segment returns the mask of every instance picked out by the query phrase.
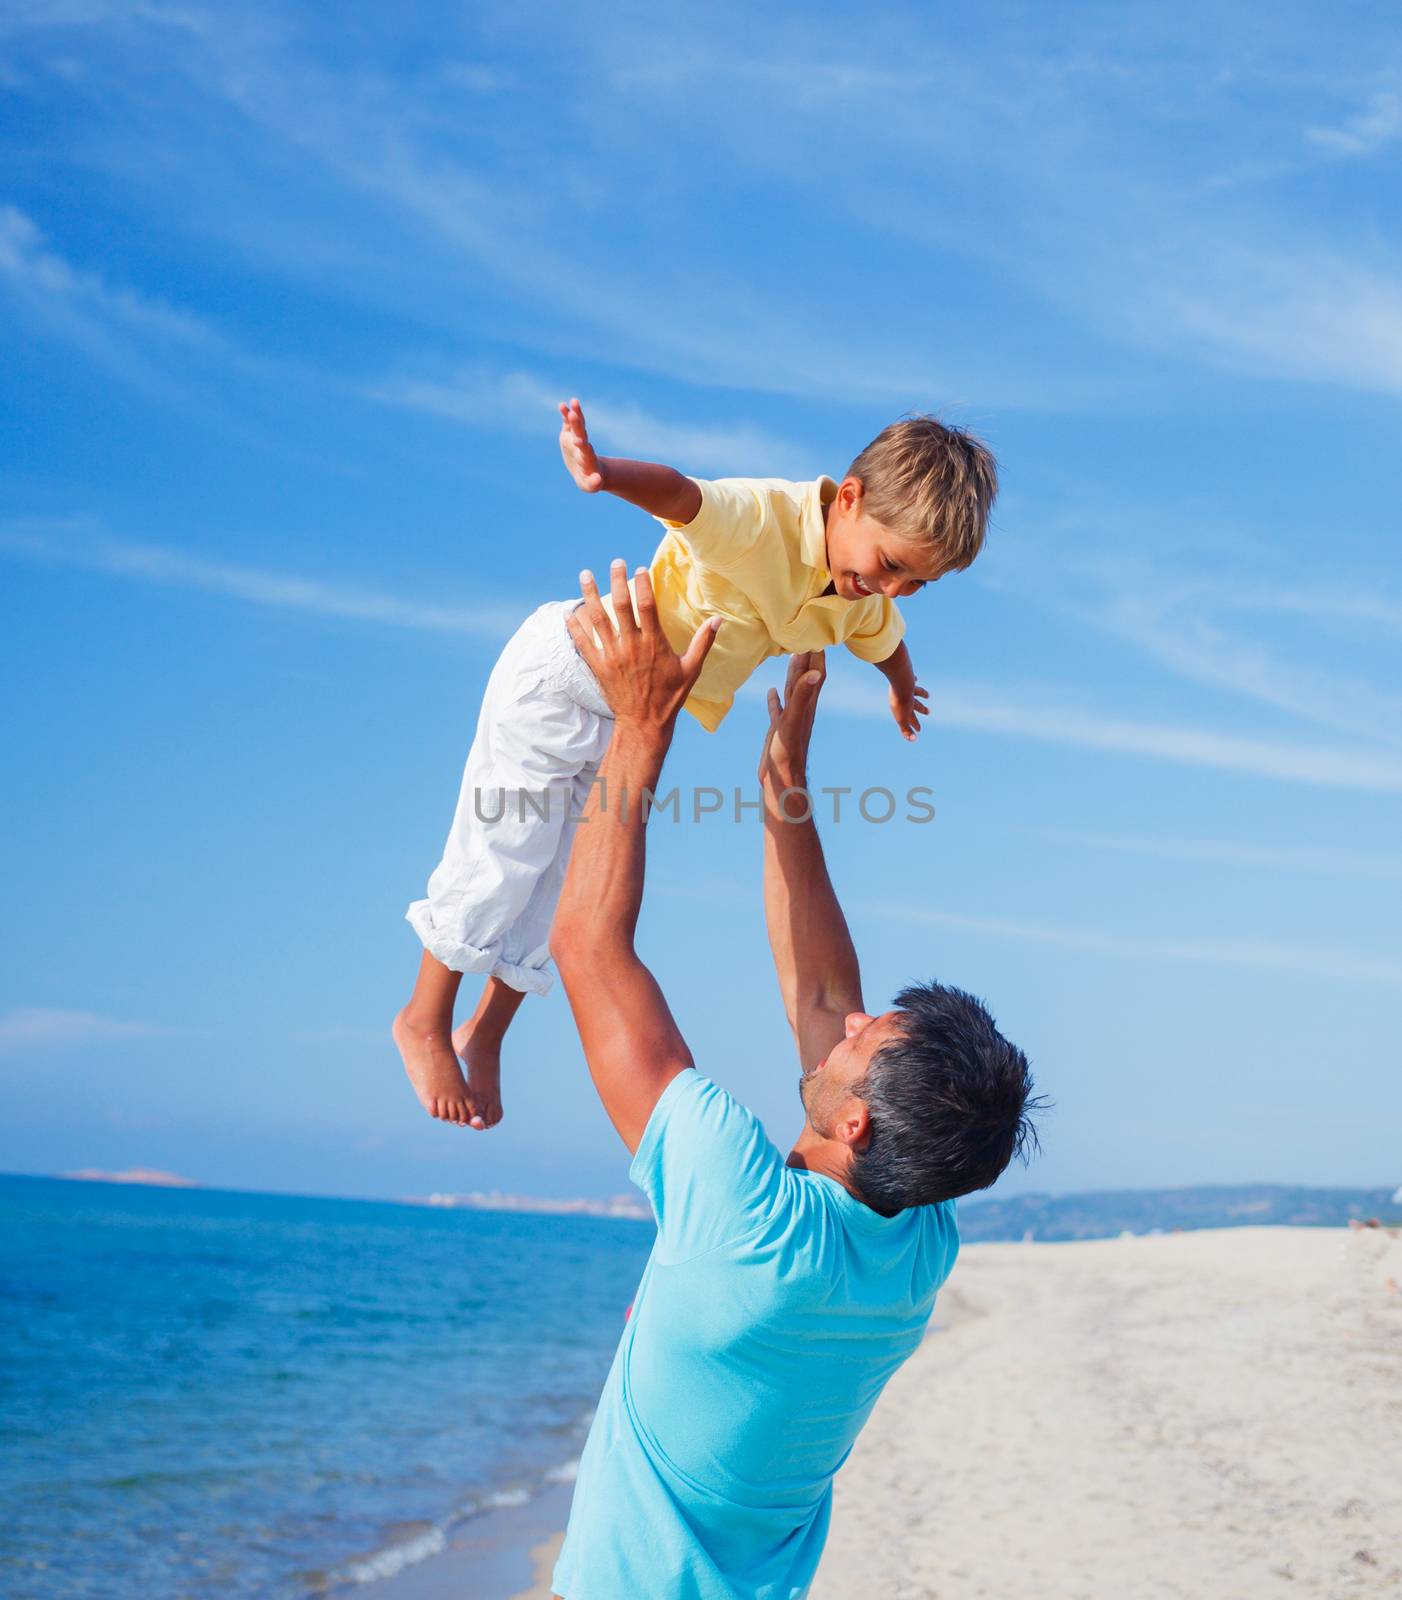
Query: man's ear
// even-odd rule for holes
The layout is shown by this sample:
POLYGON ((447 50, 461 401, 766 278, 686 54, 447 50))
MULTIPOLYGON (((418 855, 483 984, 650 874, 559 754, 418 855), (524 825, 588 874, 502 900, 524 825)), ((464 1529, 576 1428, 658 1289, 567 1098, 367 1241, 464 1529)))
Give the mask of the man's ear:
POLYGON ((870 1119, 867 1105, 854 1095, 848 1095, 834 1120, 833 1136, 854 1151, 864 1147, 868 1140, 870 1132, 870 1119))

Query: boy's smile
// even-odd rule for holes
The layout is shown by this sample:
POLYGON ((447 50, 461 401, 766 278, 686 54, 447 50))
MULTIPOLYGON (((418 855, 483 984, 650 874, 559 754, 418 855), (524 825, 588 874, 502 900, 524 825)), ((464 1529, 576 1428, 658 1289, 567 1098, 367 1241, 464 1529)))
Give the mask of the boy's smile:
POLYGON ((901 536, 862 511, 862 486, 856 479, 847 478, 825 510, 827 564, 832 577, 832 591, 845 600, 858 601, 878 594, 893 598, 913 596, 926 583, 936 581, 946 569, 938 553, 924 543, 901 536))

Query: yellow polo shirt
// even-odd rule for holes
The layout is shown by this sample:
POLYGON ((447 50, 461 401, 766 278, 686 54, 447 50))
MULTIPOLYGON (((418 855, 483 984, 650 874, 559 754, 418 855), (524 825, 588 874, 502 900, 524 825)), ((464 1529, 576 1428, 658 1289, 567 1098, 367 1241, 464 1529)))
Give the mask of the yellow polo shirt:
POLYGON ((828 477, 809 482, 763 479, 695 480, 703 501, 697 515, 686 525, 660 519, 667 530, 649 569, 662 627, 672 647, 681 653, 704 621, 719 614, 724 620, 686 707, 709 732, 715 730, 730 708, 737 690, 767 657, 846 645, 858 658, 875 663, 889 658, 903 637, 904 622, 895 604, 883 595, 852 601, 823 592, 829 587, 823 507, 836 495, 837 485, 828 477))

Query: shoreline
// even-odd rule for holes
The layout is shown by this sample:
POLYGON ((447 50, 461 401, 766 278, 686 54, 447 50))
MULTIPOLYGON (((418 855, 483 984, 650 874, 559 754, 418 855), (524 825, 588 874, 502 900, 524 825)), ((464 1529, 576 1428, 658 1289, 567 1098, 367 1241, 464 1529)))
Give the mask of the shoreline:
POLYGON ((458 1600, 467 1593, 475 1600, 537 1600, 550 1595, 549 1579, 569 1510, 573 1482, 552 1482, 525 1502, 493 1507, 463 1521, 450 1531, 442 1548, 383 1577, 342 1584, 327 1592, 333 1600, 458 1600))

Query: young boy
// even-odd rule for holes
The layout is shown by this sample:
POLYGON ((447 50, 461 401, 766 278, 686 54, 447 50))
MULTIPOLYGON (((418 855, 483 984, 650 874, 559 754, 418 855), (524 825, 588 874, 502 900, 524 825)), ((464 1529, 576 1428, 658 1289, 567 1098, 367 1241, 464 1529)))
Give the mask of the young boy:
MULTIPOLYGON (((561 455, 577 486, 586 493, 610 492, 652 514, 667 530, 649 568, 660 622, 672 647, 681 652, 710 617, 723 620, 686 709, 713 732, 742 684, 766 657, 845 645, 887 678, 891 713, 903 736, 913 741, 929 708, 902 638, 905 625, 893 601, 972 563, 980 550, 997 488, 997 464, 974 436, 924 416, 892 424, 860 453, 841 482, 761 479, 696 480, 663 465, 595 455, 578 399, 561 405, 561 455)), ((548 941, 574 828, 611 733, 611 713, 564 626, 577 601, 546 603, 509 640, 489 679, 444 856, 428 883, 428 895, 405 913, 425 946, 416 986, 392 1028, 408 1074, 425 1111, 442 1120, 482 1130, 501 1120, 500 1044, 525 994, 549 989, 548 941), (488 979, 473 1017, 452 1032, 455 995, 464 972, 487 972, 488 979)))

